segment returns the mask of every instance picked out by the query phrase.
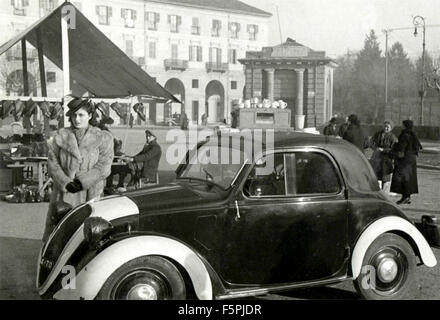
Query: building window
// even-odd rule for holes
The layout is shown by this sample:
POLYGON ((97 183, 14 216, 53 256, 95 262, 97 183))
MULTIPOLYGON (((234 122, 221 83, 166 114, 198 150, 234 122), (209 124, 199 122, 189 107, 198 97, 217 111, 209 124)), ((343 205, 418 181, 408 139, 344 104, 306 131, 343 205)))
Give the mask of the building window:
POLYGON ((237 50, 235 49, 229 49, 228 62, 231 64, 236 64, 237 62, 237 50))
POLYGON ((178 33, 179 31, 179 27, 181 24, 181 16, 175 15, 168 15, 168 22, 170 25, 170 30, 171 32, 178 33))
POLYGON ((213 20, 212 23, 211 35, 214 37, 218 37, 220 36, 221 22, 220 20, 213 20))
POLYGON ((26 15, 25 7, 28 7, 29 5, 29 0, 11 0, 11 5, 13 6, 14 12, 13 10, 14 15, 18 15, 22 16, 26 15))
POLYGON ((121 16, 124 20, 124 26, 128 28, 134 28, 135 26, 136 15, 136 10, 130 9, 121 9, 121 16))
POLYGON ((126 39, 125 42, 125 54, 126 52, 127 56, 132 57, 134 56, 133 44, 133 40, 131 39, 126 39))
POLYGON ((46 75, 46 81, 49 83, 55 83, 56 81, 56 72, 47 72, 46 75))
POLYGON ((149 58, 154 59, 156 59, 156 42, 149 42, 148 44, 149 58))
POLYGON ((221 64, 222 60, 222 52, 221 48, 219 48, 211 47, 209 51, 209 62, 219 64, 221 64))
POLYGON ((194 35, 200 35, 200 33, 199 18, 197 17, 193 17, 192 20, 192 24, 191 33, 194 35))
POLYGON ((160 14, 155 12, 146 12, 146 16, 147 26, 148 30, 157 30, 157 26, 160 21, 160 14))
POLYGON ((178 59, 178 44, 171 44, 171 59, 176 60, 178 59))
POLYGON ((189 48, 189 60, 191 61, 195 61, 199 62, 203 61, 202 58, 202 47, 197 45, 190 45, 189 48))
POLYGON ((231 88, 232 90, 236 90, 237 88, 237 81, 231 81, 231 88))
POLYGON ((249 35, 249 40, 256 40, 257 38, 258 29, 258 25, 251 24, 247 26, 247 30, 249 35))
POLYGON ((192 82, 192 88, 199 88, 199 80, 197 79, 193 79, 192 82))
POLYGON ((110 23, 110 19, 112 15, 112 8, 108 6, 96 6, 96 12, 98 16, 98 23, 102 25, 109 25, 110 23))
POLYGON ((41 17, 46 15, 53 11, 57 6, 58 4, 58 0, 40 0, 39 4, 40 10, 40 15, 41 17))
POLYGON ((237 39, 239 38, 240 24, 235 22, 231 22, 233 23, 229 23, 229 27, 230 37, 233 39, 237 39))

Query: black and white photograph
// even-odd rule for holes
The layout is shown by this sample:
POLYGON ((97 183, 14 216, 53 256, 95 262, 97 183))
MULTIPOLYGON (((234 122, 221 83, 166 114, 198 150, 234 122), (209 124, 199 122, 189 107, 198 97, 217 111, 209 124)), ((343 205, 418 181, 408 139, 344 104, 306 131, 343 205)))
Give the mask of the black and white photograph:
POLYGON ((0 0, 0 300, 179 300, 168 312, 179 318, 261 318, 270 314, 264 303, 306 300, 440 300, 440 1, 431 0, 0 0), (219 304, 207 304, 201 300, 220 300, 219 304))

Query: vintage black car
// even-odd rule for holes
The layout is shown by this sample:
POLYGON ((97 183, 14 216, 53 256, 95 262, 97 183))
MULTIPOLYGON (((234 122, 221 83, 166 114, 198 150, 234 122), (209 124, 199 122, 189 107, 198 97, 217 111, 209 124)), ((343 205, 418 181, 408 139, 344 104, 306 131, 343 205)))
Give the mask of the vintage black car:
POLYGON ((362 297, 370 299, 399 299, 407 297, 415 283, 414 277, 418 261, 432 268, 437 262, 428 241, 403 212, 380 191, 376 177, 366 157, 354 146, 342 140, 325 136, 291 132, 279 132, 272 135, 245 137, 240 133, 223 135, 222 140, 212 139, 199 143, 187 156, 178 168, 175 182, 104 198, 81 205, 73 209, 64 217, 41 250, 38 263, 37 287, 42 298, 72 299, 224 299, 259 295, 271 292, 322 285, 351 280, 362 297), (263 147, 257 152, 254 148, 249 152, 243 149, 259 144, 263 147))

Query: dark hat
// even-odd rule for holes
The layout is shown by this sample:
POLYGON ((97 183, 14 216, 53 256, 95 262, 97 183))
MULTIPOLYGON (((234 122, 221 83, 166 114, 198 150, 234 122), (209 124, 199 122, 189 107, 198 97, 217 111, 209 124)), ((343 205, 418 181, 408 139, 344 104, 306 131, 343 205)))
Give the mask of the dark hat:
POLYGON ((334 124, 338 123, 337 122, 337 119, 334 117, 332 117, 329 122, 329 123, 334 124))
POLYGON ((69 110, 66 114, 66 116, 70 117, 71 116, 75 113, 82 108, 85 108, 89 113, 93 113, 94 109, 93 101, 92 103, 89 99, 78 98, 74 98, 73 100, 69 102, 67 106, 69 110))
POLYGON ((146 135, 156 137, 151 131, 147 129, 146 131, 145 129, 145 133, 146 135))
POLYGON ((408 119, 409 120, 405 120, 404 119, 403 124, 406 128, 411 129, 413 128, 413 121, 408 119))
POLYGON ((357 116, 358 115, 352 114, 348 117, 348 121, 353 124, 358 125, 360 124, 359 120, 357 116))

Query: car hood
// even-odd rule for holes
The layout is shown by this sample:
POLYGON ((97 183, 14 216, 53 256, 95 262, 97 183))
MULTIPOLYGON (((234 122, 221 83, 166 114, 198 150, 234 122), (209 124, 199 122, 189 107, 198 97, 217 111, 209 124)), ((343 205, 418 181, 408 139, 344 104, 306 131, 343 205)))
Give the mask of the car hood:
POLYGON ((204 192, 197 189, 193 188, 188 184, 184 183, 170 183, 170 184, 151 187, 146 189, 125 193, 124 195, 131 199, 138 207, 141 214, 148 212, 175 210, 198 206, 206 206, 221 199, 221 193, 214 190, 204 192))

